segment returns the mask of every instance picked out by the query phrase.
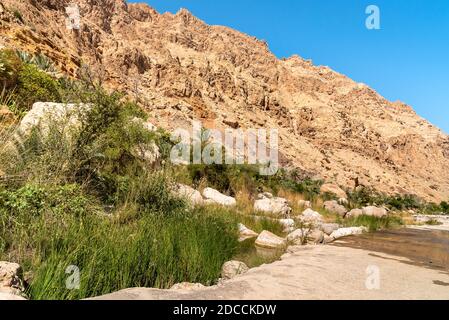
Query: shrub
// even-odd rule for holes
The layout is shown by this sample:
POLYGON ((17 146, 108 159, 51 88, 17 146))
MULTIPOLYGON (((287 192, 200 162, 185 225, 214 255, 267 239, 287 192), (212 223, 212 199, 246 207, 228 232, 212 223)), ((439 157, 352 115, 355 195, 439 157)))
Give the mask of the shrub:
POLYGON ((32 104, 39 101, 47 102, 61 102, 60 87, 59 83, 48 74, 40 70, 35 65, 25 64, 18 75, 17 93, 16 96, 21 105, 24 110, 29 110, 32 106, 32 104))
POLYGON ((22 62, 13 50, 8 49, 0 50, 0 80, 3 88, 8 89, 12 89, 16 86, 19 73, 22 67, 22 62))
POLYGON ((370 232, 375 231, 388 229, 398 227, 404 224, 402 218, 395 216, 390 215, 385 217, 379 218, 378 217, 362 215, 358 217, 346 219, 339 219, 338 223, 339 223, 346 227, 354 227, 363 226, 368 228, 370 232))

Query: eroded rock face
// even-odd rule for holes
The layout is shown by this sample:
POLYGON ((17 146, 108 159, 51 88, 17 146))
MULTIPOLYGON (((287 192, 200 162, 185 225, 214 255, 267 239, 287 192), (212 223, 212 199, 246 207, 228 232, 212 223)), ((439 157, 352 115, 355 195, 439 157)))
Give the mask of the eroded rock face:
POLYGON ((282 249, 286 247, 287 243, 286 239, 279 237, 272 233, 268 231, 263 231, 258 237, 255 243, 256 246, 266 249, 282 249))
POLYGON ((320 189, 320 192, 323 193, 329 193, 334 195, 338 197, 339 198, 346 199, 347 197, 347 196, 346 192, 337 185, 326 183, 328 184, 323 184, 320 189))
POLYGON ((210 188, 205 188, 203 191, 203 196, 206 200, 206 203, 216 204, 226 206, 235 206, 236 204, 236 199, 232 197, 228 196, 225 195, 214 189, 210 188))
POLYGON ((223 265, 221 274, 223 279, 226 280, 232 279, 238 275, 246 273, 249 269, 247 265, 245 263, 238 261, 228 261, 223 265))
POLYGON ((82 18, 81 29, 70 32, 60 27, 65 25, 65 8, 71 0, 2 0, 5 8, 15 8, 20 11, 26 24, 7 14, 0 15, 0 45, 42 53, 54 60, 59 71, 76 76, 83 62, 102 77, 105 85, 140 97, 150 116, 164 129, 184 128, 191 129, 191 119, 202 121, 205 125, 223 130, 227 128, 279 128, 280 151, 284 162, 297 168, 306 176, 320 175, 324 180, 332 180, 337 185, 350 189, 364 186, 388 193, 414 193, 428 200, 438 202, 449 199, 449 137, 416 114, 410 107, 402 103, 388 101, 366 85, 360 84, 326 67, 314 66, 312 62, 296 56, 279 60, 270 52, 266 43, 226 27, 207 25, 184 9, 175 14, 160 14, 146 5, 128 3, 124 0, 77 0, 82 18))

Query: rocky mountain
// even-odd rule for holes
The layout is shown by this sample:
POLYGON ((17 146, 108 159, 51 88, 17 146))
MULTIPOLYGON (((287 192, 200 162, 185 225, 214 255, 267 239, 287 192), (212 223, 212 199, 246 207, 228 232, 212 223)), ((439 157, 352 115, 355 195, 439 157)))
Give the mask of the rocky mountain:
POLYGON ((127 91, 145 107, 155 125, 170 129, 181 127, 190 128, 192 119, 200 120, 208 128, 279 128, 280 147, 284 164, 301 169, 305 173, 350 188, 360 185, 370 186, 387 193, 410 193, 432 201, 449 200, 449 137, 437 128, 416 114, 411 107, 399 102, 390 102, 370 88, 324 66, 316 66, 310 61, 294 56, 287 59, 279 59, 270 52, 267 43, 229 28, 220 26, 209 26, 184 9, 175 14, 167 13, 161 14, 145 4, 129 4, 122 0, 0 0, 0 45, 46 55, 55 61, 61 71, 74 76, 83 64, 87 64, 109 87, 127 91), (81 19, 80 29, 67 30, 65 7, 72 3, 79 4, 81 19))

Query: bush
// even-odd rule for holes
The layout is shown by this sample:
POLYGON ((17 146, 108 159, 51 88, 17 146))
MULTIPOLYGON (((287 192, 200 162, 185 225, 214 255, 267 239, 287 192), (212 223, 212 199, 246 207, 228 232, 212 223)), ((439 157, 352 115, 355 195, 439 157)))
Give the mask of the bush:
POLYGON ((34 103, 39 101, 46 102, 61 102, 60 88, 60 84, 48 74, 40 70, 37 66, 30 64, 25 64, 18 75, 16 96, 21 105, 24 110, 30 110, 33 104, 34 103))
POLYGON ((0 50, 0 79, 2 86, 0 89, 12 89, 17 85, 18 75, 22 67, 22 62, 13 50, 5 49, 0 50))
POLYGON ((371 216, 362 215, 358 217, 346 219, 339 219, 338 223, 339 223, 346 227, 356 227, 363 226, 368 228, 370 232, 381 230, 389 229, 397 227, 404 225, 402 218, 395 216, 388 216, 380 218, 371 216))

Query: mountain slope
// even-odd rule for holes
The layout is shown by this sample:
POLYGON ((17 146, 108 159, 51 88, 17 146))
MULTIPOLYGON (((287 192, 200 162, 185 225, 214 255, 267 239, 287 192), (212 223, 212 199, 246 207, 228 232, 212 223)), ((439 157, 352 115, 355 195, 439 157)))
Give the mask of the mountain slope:
POLYGON ((317 66, 297 56, 279 61, 269 50, 267 44, 254 38, 225 27, 207 25, 184 9, 175 14, 160 14, 145 4, 128 4, 123 0, 78 0, 81 16, 81 29, 69 31, 65 26, 65 6, 74 1, 61 0, 0 0, 4 7, 0 11, 0 44, 33 52, 42 52, 57 62, 59 69, 74 76, 83 63, 88 64, 109 87, 127 91, 145 106, 154 124, 169 129, 180 127, 190 128, 192 119, 201 120, 206 127, 278 128, 280 133, 280 146, 284 163, 301 169, 311 176, 316 175, 350 188, 360 185, 371 186, 386 193, 411 193, 432 201, 448 200, 449 196, 449 137, 427 121, 421 118, 407 104, 389 102, 367 86, 356 82, 326 67, 317 66), (23 22, 9 14, 14 9, 21 13, 23 22))

